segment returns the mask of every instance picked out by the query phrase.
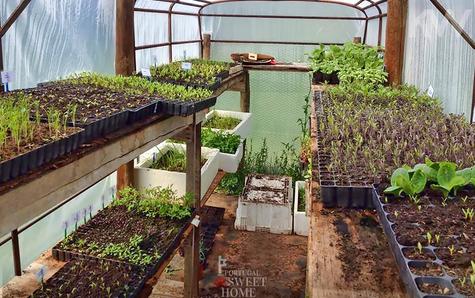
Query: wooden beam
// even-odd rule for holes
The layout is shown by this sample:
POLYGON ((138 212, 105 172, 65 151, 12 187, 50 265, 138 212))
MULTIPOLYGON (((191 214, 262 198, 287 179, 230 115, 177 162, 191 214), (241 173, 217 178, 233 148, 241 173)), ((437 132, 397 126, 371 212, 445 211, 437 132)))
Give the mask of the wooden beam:
POLYGON ((246 69, 246 71, 244 71, 244 82, 245 90, 240 93, 240 104, 241 112, 246 112, 246 113, 250 111, 250 86, 249 73, 246 69))
POLYGON ((31 1, 32 0, 22 0, 18 5, 13 12, 9 17, 3 26, 0 27, 0 39, 4 36, 9 29, 11 27, 21 14, 24 11, 31 1))
POLYGON ((202 52, 203 59, 208 60, 210 59, 210 55, 211 39, 211 35, 209 34, 203 34, 202 52))
MULTIPOLYGON (((191 126, 192 132, 192 138, 186 144, 186 161, 187 165, 186 184, 186 189, 187 193, 192 193, 194 197, 194 205, 195 211, 199 216, 201 207, 201 123, 194 120, 191 126)), ((185 288, 185 297, 198 297, 199 293, 199 280, 198 276, 199 264, 200 232, 200 227, 193 226, 193 229, 191 235, 185 243, 185 262, 184 266, 185 274, 184 278, 185 288)))
MULTIPOLYGON (((22 184, 0 195, 0 237, 7 234, 30 221, 69 198, 77 195, 85 189, 116 171, 118 167, 122 165, 185 129, 192 123, 192 116, 186 117, 171 117, 159 120, 147 126, 115 139, 69 163, 54 170, 47 172, 26 184, 22 184)), ((205 113, 201 111, 196 118, 203 120, 205 113)))
POLYGON ((402 76, 404 57, 405 36, 407 12, 408 3, 407 0, 388 0, 388 10, 386 34, 385 55, 385 62, 389 75, 389 81, 391 85, 400 85, 402 82, 402 76))
MULTIPOLYGON (((131 75, 136 71, 135 58, 135 49, 134 26, 134 12, 135 0, 116 0, 116 51, 115 64, 116 74, 121 75, 131 75)), ((125 164, 120 166, 117 171, 117 191, 129 186, 133 185, 133 172, 134 164, 132 159, 125 164)))
POLYGON ((17 229, 14 229, 11 233, 12 248, 14 265, 14 271, 16 276, 21 276, 22 273, 21 268, 20 248, 19 242, 19 238, 18 236, 19 234, 17 229))
POLYGON ((474 73, 474 77, 473 88, 472 103, 470 115, 471 115, 470 120, 471 123, 475 123, 474 116, 475 118, 475 71, 474 73))

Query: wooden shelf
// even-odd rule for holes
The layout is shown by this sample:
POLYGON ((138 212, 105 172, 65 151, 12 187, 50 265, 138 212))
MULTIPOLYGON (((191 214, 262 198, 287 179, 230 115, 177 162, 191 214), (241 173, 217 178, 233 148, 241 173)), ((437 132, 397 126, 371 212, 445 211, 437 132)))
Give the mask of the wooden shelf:
POLYGON ((278 63, 274 65, 267 64, 265 65, 250 65, 248 64, 242 66, 246 70, 272 71, 291 72, 307 72, 311 71, 311 70, 310 66, 304 63, 278 63))
MULTIPOLYGON (((71 197, 75 196, 117 170, 118 167, 132 160, 136 157, 176 134, 184 130, 193 123, 193 115, 186 117, 174 117, 158 116, 152 121, 132 126, 94 144, 58 161, 54 164, 23 177, 17 181, 13 181, 0 187, 3 191, 0 197, 0 236, 5 235, 27 223, 57 205, 71 197)), ((199 112, 196 121, 201 122, 204 118, 206 112, 199 112)))

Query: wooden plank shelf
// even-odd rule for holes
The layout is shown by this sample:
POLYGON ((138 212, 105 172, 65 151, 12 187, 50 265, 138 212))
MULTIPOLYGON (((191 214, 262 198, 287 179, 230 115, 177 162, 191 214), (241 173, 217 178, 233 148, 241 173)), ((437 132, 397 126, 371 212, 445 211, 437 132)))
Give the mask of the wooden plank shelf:
POLYGON ((257 65, 246 64, 242 67, 246 70, 270 71, 292 72, 308 72, 312 70, 310 66, 308 64, 302 63, 278 63, 274 64, 264 64, 260 65, 256 64, 257 65))

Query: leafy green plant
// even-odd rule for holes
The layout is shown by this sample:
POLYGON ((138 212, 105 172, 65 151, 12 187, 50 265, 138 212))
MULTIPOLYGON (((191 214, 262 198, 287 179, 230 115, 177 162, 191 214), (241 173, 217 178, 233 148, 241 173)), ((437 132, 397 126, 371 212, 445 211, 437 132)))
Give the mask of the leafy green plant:
POLYGON ((431 188, 442 192, 444 197, 448 197, 449 193, 456 190, 461 187, 467 185, 467 180, 462 176, 457 175, 456 170, 457 167, 455 163, 447 162, 439 162, 439 168, 437 174, 437 184, 432 184, 431 188))
POLYGON ((427 182, 427 178, 426 177, 421 170, 417 170, 414 172, 410 172, 410 168, 406 167, 402 167, 395 170, 391 177, 391 186, 383 191, 387 194, 391 194, 399 196, 403 193, 407 195, 412 199, 414 198, 424 190, 427 182))
POLYGON ((209 128, 202 128, 202 137, 201 142, 203 147, 214 148, 218 149, 223 153, 234 154, 237 150, 241 142, 240 136, 221 131, 214 131, 209 128))
POLYGON ((387 78, 387 74, 384 69, 384 62, 379 53, 379 49, 360 44, 351 43, 347 43, 342 46, 332 45, 328 47, 321 45, 315 49, 309 57, 313 71, 318 72, 320 71, 326 74, 338 73, 341 85, 348 85, 354 83, 363 83, 370 87, 379 86, 385 83, 387 78))
POLYGON ((203 125, 204 128, 210 128, 226 130, 231 130, 241 123, 241 119, 233 118, 234 117, 221 116, 214 114, 210 119, 206 121, 203 125))

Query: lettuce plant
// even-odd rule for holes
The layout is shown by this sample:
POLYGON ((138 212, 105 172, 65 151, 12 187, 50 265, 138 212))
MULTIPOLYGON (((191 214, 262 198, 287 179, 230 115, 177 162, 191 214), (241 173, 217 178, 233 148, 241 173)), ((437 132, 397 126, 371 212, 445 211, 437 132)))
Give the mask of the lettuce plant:
POLYGON ((427 178, 421 170, 412 171, 410 167, 404 166, 406 167, 399 168, 395 170, 391 177, 391 186, 383 191, 387 194, 391 194, 399 196, 404 193, 404 194, 408 195, 411 199, 415 199, 417 195, 421 193, 425 188, 427 182, 427 178))
POLYGON ((455 163, 449 162, 440 162, 439 167, 437 174, 437 184, 432 184, 431 188, 441 192, 446 199, 452 191, 456 192, 460 188, 468 184, 467 179, 463 176, 457 174, 456 169, 457 167, 455 163))

